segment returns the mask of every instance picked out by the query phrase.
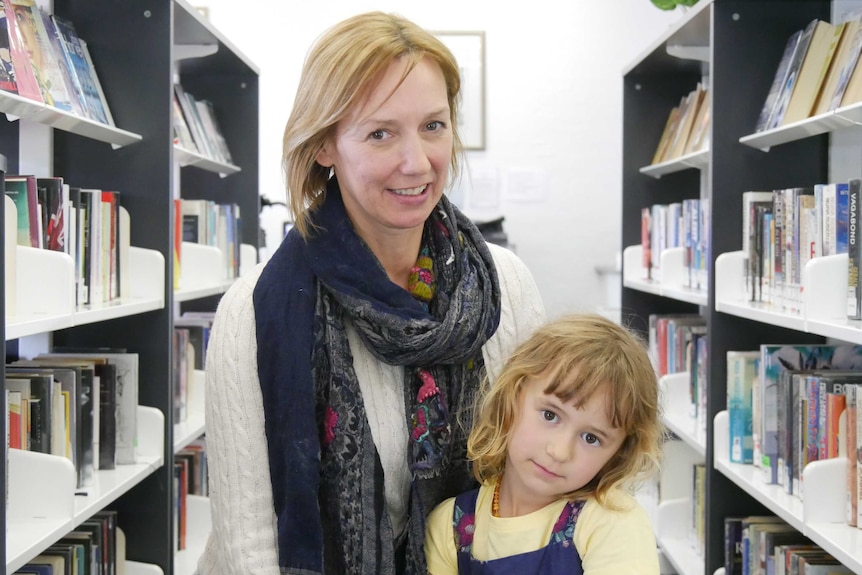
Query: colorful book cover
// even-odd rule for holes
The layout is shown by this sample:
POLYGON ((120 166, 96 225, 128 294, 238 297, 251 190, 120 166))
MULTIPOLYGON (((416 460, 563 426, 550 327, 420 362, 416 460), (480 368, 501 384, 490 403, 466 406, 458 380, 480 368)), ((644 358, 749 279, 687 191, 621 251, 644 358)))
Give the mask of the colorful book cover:
POLYGON ((760 353, 756 351, 727 351, 727 403, 729 423, 730 443, 730 461, 736 463, 753 463, 752 412, 752 383, 757 376, 760 353))

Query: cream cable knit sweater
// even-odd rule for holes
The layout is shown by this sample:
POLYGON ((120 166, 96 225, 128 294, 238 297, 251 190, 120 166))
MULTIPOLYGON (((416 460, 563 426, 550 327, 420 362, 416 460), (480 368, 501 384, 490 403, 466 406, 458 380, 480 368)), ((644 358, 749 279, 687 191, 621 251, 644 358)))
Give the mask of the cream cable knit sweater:
MULTIPOLYGON (((254 287, 263 265, 259 265, 235 283, 223 298, 210 336, 206 369, 206 424, 212 531, 197 570, 204 574, 278 575, 276 522, 270 479, 261 390, 257 377, 255 320, 252 297, 254 287)), ((378 362, 358 340, 351 328, 348 333, 356 373, 361 387, 374 441, 384 470, 387 508, 397 531, 405 526, 410 477, 406 464, 407 432, 402 388, 403 374, 402 369, 378 362)), ((489 243, 501 284, 501 320, 497 333, 484 345, 483 354, 489 376, 495 380, 509 354, 544 321, 545 312, 534 280, 520 259, 504 248, 489 243)))

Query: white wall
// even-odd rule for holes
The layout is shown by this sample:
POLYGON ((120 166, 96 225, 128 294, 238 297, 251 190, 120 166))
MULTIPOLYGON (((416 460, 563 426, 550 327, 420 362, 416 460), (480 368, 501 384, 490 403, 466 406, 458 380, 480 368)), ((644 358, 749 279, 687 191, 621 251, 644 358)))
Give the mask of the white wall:
MULTIPOLYGON (((239 11, 234 0, 199 0, 196 4, 208 6, 212 23, 260 68, 261 193, 272 200, 284 200, 284 185, 280 165, 282 132, 290 110, 302 63, 309 46, 326 27, 352 14, 368 10, 396 11, 431 30, 484 30, 486 34, 486 150, 467 153, 472 173, 497 173, 499 210, 471 211, 469 190, 457 196, 471 217, 490 217, 492 211, 505 216, 504 228, 516 250, 534 274, 550 316, 570 311, 593 310, 605 303, 605 289, 594 267, 612 265, 620 248, 622 93, 622 71, 682 13, 657 10, 649 0, 598 0, 507 2, 441 0, 430 4, 388 0, 331 0, 327 3, 246 1, 239 11)), ((280 207, 269 207, 261 216, 270 243, 279 241, 280 223, 287 213, 280 207)))

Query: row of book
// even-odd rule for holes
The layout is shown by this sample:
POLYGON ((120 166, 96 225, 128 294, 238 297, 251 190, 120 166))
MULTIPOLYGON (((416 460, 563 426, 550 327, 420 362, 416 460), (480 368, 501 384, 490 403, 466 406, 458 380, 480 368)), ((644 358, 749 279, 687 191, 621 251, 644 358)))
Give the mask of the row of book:
POLYGON ((853 572, 828 553, 776 516, 724 517, 724 575, 833 575, 852 574, 853 572))
MULTIPOLYGON (((225 280, 229 281, 239 276, 240 250, 242 239, 240 207, 236 204, 218 204, 210 200, 177 199, 175 203, 175 219, 177 244, 181 241, 216 247, 220 250, 224 258, 225 280)), ((179 287, 179 283, 182 272, 182 266, 180 245, 176 245, 176 255, 179 273, 175 273, 175 287, 179 287)))
POLYGON ((818 20, 811 21, 804 29, 796 31, 787 41, 755 128, 756 132, 772 129, 831 111, 857 102, 862 101, 862 67, 859 63, 862 46, 862 16, 856 15, 846 21, 834 24, 818 20))
POLYGON ((206 451, 206 439, 202 437, 176 453, 174 457, 174 504, 177 510, 173 517, 175 549, 180 550, 187 549, 188 516, 187 509, 187 499, 189 495, 208 496, 208 477, 206 451))
POLYGON ((668 374, 683 373, 689 374, 689 408, 688 415, 696 421, 696 429, 705 433, 707 422, 706 402, 708 385, 707 376, 708 339, 706 322, 704 318, 697 314, 651 314, 648 319, 648 343, 650 354, 654 361, 657 372, 660 377, 668 374))
POLYGON ((849 344, 824 344, 820 345, 761 345, 759 350, 727 352, 727 405, 729 424, 730 460, 736 463, 750 463, 761 470, 760 477, 765 484, 781 485, 786 493, 802 498, 802 470, 810 462, 838 457, 847 457, 847 524, 858 525, 857 452, 862 454, 862 444, 859 440, 856 398, 862 391, 862 346, 849 344))
POLYGON ((683 267, 685 271, 684 286, 698 290, 706 290, 708 285, 709 251, 709 201, 705 199, 687 199, 680 202, 675 202, 668 204, 655 204, 641 209, 641 240, 642 252, 641 275, 643 279, 661 281, 661 254, 665 249, 684 247, 683 267))
POLYGON ((83 522, 14 573, 18 575, 116 575, 124 572, 125 554, 125 536, 117 524, 118 513, 112 510, 103 510, 96 513, 88 520, 83 522))
POLYGON ((78 35, 73 23, 55 15, 48 15, 32 0, 2 0, 0 4, 0 89, 103 124, 115 125, 87 45, 78 35))
POLYGON ((78 488, 92 486, 96 470, 114 469, 116 465, 136 463, 135 447, 137 430, 139 354, 118 350, 67 351, 61 349, 29 359, 13 361, 5 366, 7 447, 69 458, 75 468, 78 488))
MULTIPOLYGON (((129 245, 129 231, 124 228, 124 211, 120 203, 121 192, 71 186, 60 177, 39 177, 32 175, 8 175, 5 179, 5 193, 14 201, 17 223, 17 245, 52 250, 68 254, 74 261, 75 294, 77 307, 116 300, 126 294, 130 287, 125 277, 129 245)), ((7 309, 7 314, 14 314, 14 309, 7 309)))
POLYGON ((694 90, 682 98, 678 106, 674 107, 668 116, 652 159, 652 164, 657 164, 669 161, 679 157, 708 149, 710 126, 710 99, 708 90, 700 82, 694 90))
MULTIPOLYGON (((851 239, 855 240, 855 234, 851 234, 851 206, 857 206, 862 182, 854 179, 850 181, 765 191, 747 191, 743 193, 743 231, 742 244, 747 262, 744 272, 746 297, 750 301, 765 303, 785 313, 802 313, 802 272, 809 260, 817 257, 849 253, 851 239)), ((848 277, 848 306, 855 309, 849 315, 852 319, 862 319, 862 310, 855 312, 856 302, 862 300, 855 291, 856 285, 855 274, 848 277)), ((859 256, 852 253, 850 260, 858 266, 859 256)))
POLYGON ((208 158, 224 164, 232 164, 233 160, 217 118, 213 104, 209 100, 196 98, 184 90, 181 84, 177 83, 174 87, 173 102, 173 121, 174 143, 189 151, 196 152, 208 158))

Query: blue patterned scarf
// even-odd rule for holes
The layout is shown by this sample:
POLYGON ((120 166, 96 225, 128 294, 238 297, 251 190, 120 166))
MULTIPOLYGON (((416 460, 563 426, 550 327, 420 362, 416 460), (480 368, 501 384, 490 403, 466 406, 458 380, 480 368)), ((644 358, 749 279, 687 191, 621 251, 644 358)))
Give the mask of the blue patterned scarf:
POLYGON ((458 422, 471 420, 470 410, 484 370, 481 348, 498 327, 500 312, 499 283, 490 253, 476 227, 443 196, 425 225, 421 260, 432 264, 416 272, 434 292, 427 302, 392 283, 374 255, 356 234, 347 215, 334 177, 327 187, 326 200, 313 216, 318 229, 306 243, 294 229, 269 261, 256 284, 253 300, 256 320, 258 373, 263 396, 270 471, 277 522, 279 562, 282 573, 394 575, 395 538, 385 505, 382 468, 371 435, 345 329, 347 318, 372 354, 386 364, 404 366, 405 403, 410 445, 408 462, 412 475, 406 540, 406 573, 425 575, 424 542, 425 518, 438 502, 475 486, 466 458, 466 429, 458 422))

